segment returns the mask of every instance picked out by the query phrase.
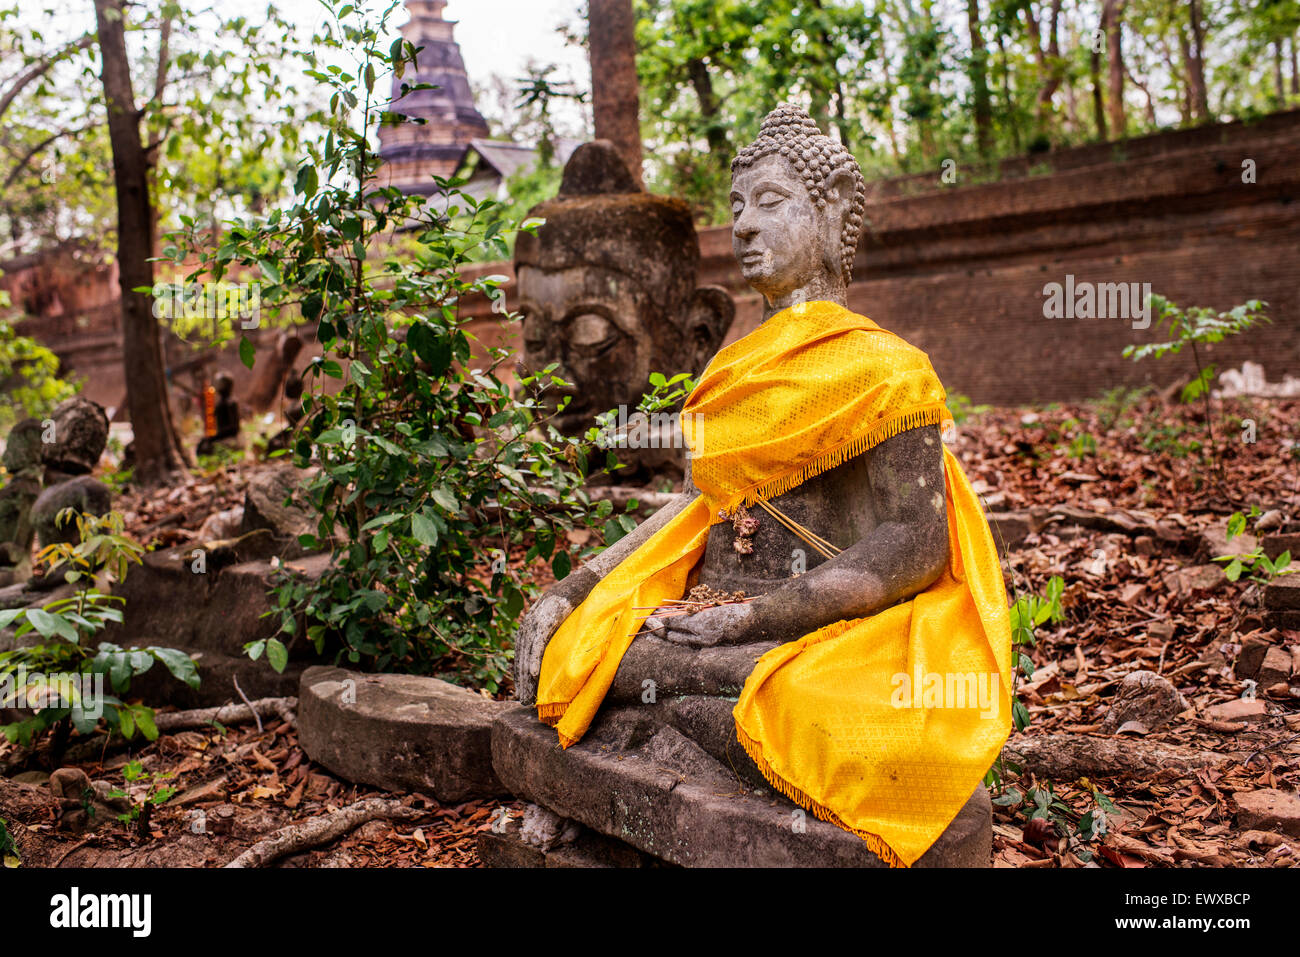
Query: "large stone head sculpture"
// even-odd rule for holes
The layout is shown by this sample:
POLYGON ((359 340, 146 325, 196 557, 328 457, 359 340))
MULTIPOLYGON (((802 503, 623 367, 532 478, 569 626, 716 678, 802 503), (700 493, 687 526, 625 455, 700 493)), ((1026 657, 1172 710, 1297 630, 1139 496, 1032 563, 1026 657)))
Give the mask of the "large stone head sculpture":
POLYGON ((786 104, 766 115, 757 140, 739 152, 732 164, 733 249, 745 280, 772 305, 798 290, 814 290, 814 298, 829 298, 836 289, 842 294, 849 282, 863 220, 866 186, 857 161, 846 148, 821 132, 803 109, 786 104))
POLYGON ((597 140, 579 147, 566 164, 558 196, 533 208, 528 215, 547 220, 535 235, 519 234, 515 260, 519 310, 523 313, 524 367, 537 371, 558 362, 560 375, 573 385, 571 403, 555 422, 560 431, 574 435, 593 425, 596 415, 624 404, 634 411, 652 373, 700 372, 719 346, 734 315, 734 304, 725 290, 717 287, 696 288, 699 248, 692 217, 685 203, 641 191, 610 142, 597 140))

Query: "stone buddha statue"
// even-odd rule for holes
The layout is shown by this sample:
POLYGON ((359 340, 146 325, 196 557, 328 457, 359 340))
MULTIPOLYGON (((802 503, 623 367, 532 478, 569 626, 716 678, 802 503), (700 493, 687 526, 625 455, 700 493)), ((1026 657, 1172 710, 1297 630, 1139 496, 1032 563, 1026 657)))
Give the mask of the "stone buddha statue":
POLYGON ((986 525, 960 468, 941 443, 944 394, 925 354, 847 308, 847 290, 863 219, 865 184, 856 160, 797 107, 781 106, 766 117, 757 140, 738 154, 732 166, 733 248, 743 276, 765 301, 763 325, 713 358, 685 409, 699 415, 683 492, 628 535, 554 585, 526 614, 517 637, 515 668, 517 696, 557 728, 566 747, 578 742, 592 719, 607 725, 622 712, 672 727, 750 783, 766 783, 864 839, 881 858, 911 864, 967 801, 1006 737, 1010 704, 983 727, 970 711, 944 731, 942 718, 890 709, 890 676, 919 669, 949 674, 960 664, 1006 680, 1010 646, 1005 591, 986 525), (885 825, 903 776, 938 774, 934 813, 946 819, 885 825), (745 599, 683 612, 680 601, 696 587, 745 599), (835 757, 820 768, 808 756, 821 751, 835 757), (626 637, 606 621, 634 622, 626 637), (949 745, 956 756, 952 770, 943 770, 949 745))
MULTIPOLYGON (((943 456, 938 426, 907 431, 773 499, 783 512, 844 550, 830 562, 777 521, 760 521, 749 553, 735 549, 736 529, 728 522, 714 525, 692 583, 761 597, 753 602, 720 606, 662 622, 652 618, 625 657, 613 690, 613 699, 640 698, 643 678, 655 678, 659 693, 739 693, 757 652, 832 622, 868 615, 924 588, 937 577, 948 557, 943 498, 943 456)), ((824 299, 844 306, 862 220, 866 184, 852 155, 787 107, 770 115, 758 140, 738 155, 733 165, 733 248, 745 280, 765 298, 764 319, 797 304, 824 299), (796 154, 770 131, 794 129, 800 145, 796 154), (818 166, 802 157, 809 149, 817 151, 818 166)), ((686 490, 631 533, 553 587, 527 615, 516 645, 516 684, 521 701, 533 701, 542 655, 551 632, 586 596, 599 579, 672 518, 698 494, 687 477, 686 490)))
MULTIPOLYGON (((554 419, 557 429, 576 436, 594 425, 596 416, 624 405, 630 417, 649 386, 649 374, 698 373, 717 349, 734 315, 734 303, 722 287, 696 287, 699 245, 689 208, 681 201, 647 193, 637 185, 611 143, 599 140, 579 146, 566 164, 558 196, 533 208, 528 215, 545 219, 536 236, 521 232, 516 243, 515 264, 519 310, 523 316, 523 368, 538 371, 553 363, 570 388, 545 393, 553 401, 568 395, 569 405, 554 419)), ((655 460, 674 457, 635 451, 619 456, 655 467, 655 460)))

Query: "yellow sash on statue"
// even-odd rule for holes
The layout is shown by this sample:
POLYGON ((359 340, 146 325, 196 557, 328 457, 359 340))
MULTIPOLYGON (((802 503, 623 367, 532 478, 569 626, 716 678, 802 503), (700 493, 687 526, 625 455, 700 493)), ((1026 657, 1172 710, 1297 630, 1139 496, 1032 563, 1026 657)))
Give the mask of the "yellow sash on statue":
MULTIPOLYGON (((835 623, 773 649, 759 659, 734 709, 738 739, 774 787, 818 816, 858 835, 890 864, 910 866, 930 847, 953 819, 996 758, 1009 733, 1011 636, 1006 594, 996 551, 979 503, 955 457, 944 448, 946 505, 950 544, 950 564, 935 583, 914 597, 866 618, 835 623)), ((839 305, 818 301, 786 309, 716 355, 683 409, 683 429, 691 450, 692 479, 701 494, 606 576, 557 630, 544 653, 538 691, 538 717, 556 727, 564 748, 580 739, 595 716, 646 609, 683 596, 688 576, 703 555, 710 527, 738 505, 770 499, 906 430, 945 421, 945 394, 925 353, 839 305)))

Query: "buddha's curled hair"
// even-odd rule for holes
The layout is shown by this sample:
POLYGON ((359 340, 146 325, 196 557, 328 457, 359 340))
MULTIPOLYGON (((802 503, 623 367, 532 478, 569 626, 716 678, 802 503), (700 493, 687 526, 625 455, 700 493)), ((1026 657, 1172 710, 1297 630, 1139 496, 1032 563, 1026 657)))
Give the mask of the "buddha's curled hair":
POLYGON ((778 154, 789 160, 804 181, 814 204, 820 209, 826 208, 825 185, 834 171, 844 169, 851 173, 854 184, 853 193, 841 236, 842 275, 846 284, 851 280, 852 266, 862 227, 866 191, 865 182, 855 157, 843 146, 821 132, 809 114, 800 107, 790 104, 782 104, 765 116, 758 138, 738 153, 732 164, 733 176, 738 169, 747 167, 763 156, 778 154))

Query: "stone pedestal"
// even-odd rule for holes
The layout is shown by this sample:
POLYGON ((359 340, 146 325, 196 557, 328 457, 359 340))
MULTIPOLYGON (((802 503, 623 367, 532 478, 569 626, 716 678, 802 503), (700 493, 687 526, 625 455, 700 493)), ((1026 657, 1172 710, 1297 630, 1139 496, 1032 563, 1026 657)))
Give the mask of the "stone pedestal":
MULTIPOLYGON (((492 761, 496 774, 510 792, 663 861, 693 867, 886 867, 858 837, 804 812, 770 788, 757 788, 715 759, 691 739, 657 719, 650 709, 611 709, 601 714, 581 742, 566 751, 559 747, 554 730, 538 722, 532 710, 518 705, 497 715, 492 728, 492 761)), ((991 805, 987 792, 980 786, 937 842, 914 866, 926 867, 986 867, 991 862, 991 805)))
POLYGON ((299 694, 299 733, 301 746, 308 756, 344 779, 394 791, 419 791, 448 804, 504 793, 489 760, 492 718, 507 705, 432 677, 395 674, 363 674, 334 667, 316 666, 303 672, 299 694))

